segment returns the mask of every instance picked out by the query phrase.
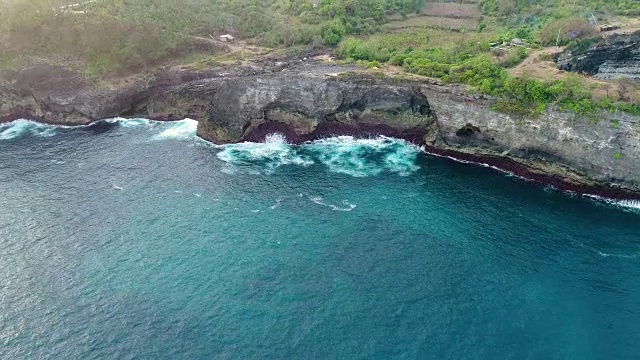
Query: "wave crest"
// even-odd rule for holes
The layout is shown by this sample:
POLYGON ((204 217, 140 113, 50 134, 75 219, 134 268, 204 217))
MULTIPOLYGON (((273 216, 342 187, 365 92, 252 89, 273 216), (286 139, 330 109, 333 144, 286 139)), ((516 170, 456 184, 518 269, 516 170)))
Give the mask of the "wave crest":
POLYGON ((362 177, 378 175, 386 171, 405 176, 414 172, 420 168, 415 163, 416 157, 420 149, 404 141, 382 136, 376 138, 360 139, 349 136, 340 136, 311 142, 302 146, 303 150, 310 152, 322 163, 329 167, 331 171, 350 175, 356 177, 362 177))
POLYGON ((168 122, 151 120, 140 118, 124 119, 126 118, 112 118, 98 121, 85 125, 74 125, 76 126, 46 124, 26 119, 20 119, 6 123, 0 125, 0 140, 6 140, 15 139, 27 135, 46 137, 54 136, 58 133, 58 129, 88 128, 99 127, 106 124, 123 128, 133 128, 145 126, 154 131, 160 130, 160 132, 152 136, 151 140, 184 139, 191 139, 197 137, 197 120, 187 119, 168 122))
POLYGON ((349 136, 343 136, 319 140, 298 145, 287 144, 285 136, 278 134, 268 135, 264 143, 246 143, 223 145, 217 157, 234 168, 247 167, 257 168, 268 173, 284 165, 297 165, 308 166, 314 164, 322 164, 326 166, 333 172, 345 174, 357 177, 373 176, 388 172, 407 176, 420 168, 415 163, 416 157, 421 149, 404 141, 385 137, 381 137, 366 139, 360 139, 349 136))
POLYGON ((34 136, 47 137, 55 136, 57 126, 44 124, 29 120, 21 119, 3 124, 0 124, 0 140, 8 140, 17 138, 29 134, 34 136))
POLYGON ((295 148, 286 142, 286 138, 280 134, 272 134, 267 136, 264 143, 255 143, 247 142, 235 144, 222 145, 222 151, 217 154, 218 158, 232 166, 255 166, 262 167, 266 172, 270 172, 281 166, 290 164, 306 166, 313 164, 312 160, 301 155, 297 152, 295 148))
POLYGON ((198 123, 196 120, 188 119, 184 119, 184 120, 168 122, 154 122, 157 123, 161 123, 160 127, 164 130, 158 134, 153 136, 152 140, 158 140, 177 139, 182 140, 195 138, 197 135, 197 127, 198 123))

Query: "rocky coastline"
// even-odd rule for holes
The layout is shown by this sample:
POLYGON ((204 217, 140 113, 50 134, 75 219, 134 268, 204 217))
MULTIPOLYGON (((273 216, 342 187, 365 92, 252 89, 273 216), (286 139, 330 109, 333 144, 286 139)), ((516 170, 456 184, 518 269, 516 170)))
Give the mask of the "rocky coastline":
POLYGON ((404 139, 424 147, 428 153, 491 166, 558 189, 616 199, 640 199, 640 118, 621 113, 602 113, 597 122, 551 108, 534 120, 491 111, 493 99, 470 92, 466 87, 446 85, 420 80, 388 77, 355 71, 352 67, 294 62, 270 62, 249 66, 233 66, 203 71, 164 69, 146 78, 123 81, 115 85, 95 85, 64 69, 46 66, 25 69, 8 81, 0 82, 0 122, 26 118, 54 124, 81 125, 112 117, 144 117, 157 120, 176 120, 188 117, 198 121, 198 136, 216 143, 263 140, 266 135, 275 132, 283 133, 289 142, 297 143, 334 135, 352 135, 361 136, 384 135, 404 139))

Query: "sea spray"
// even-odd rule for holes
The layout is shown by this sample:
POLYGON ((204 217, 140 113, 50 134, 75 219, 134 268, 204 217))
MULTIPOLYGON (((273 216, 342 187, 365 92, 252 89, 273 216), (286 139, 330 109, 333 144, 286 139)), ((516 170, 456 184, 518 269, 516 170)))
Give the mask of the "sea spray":
POLYGON ((43 137, 48 137, 55 136, 60 129, 90 129, 103 127, 108 124, 108 128, 114 127, 125 128, 127 129, 145 127, 154 134, 150 140, 161 140, 178 139, 180 140, 196 138, 197 124, 197 120, 187 119, 168 122, 151 120, 140 118, 124 119, 126 118, 111 118, 93 122, 85 125, 61 125, 47 124, 25 119, 20 119, 5 123, 0 125, 0 140, 7 140, 16 139, 27 135, 43 137))
MULTIPOLYGON (((199 142, 215 149, 222 149, 216 156, 228 165, 220 170, 233 175, 239 171, 252 174, 271 173, 283 165, 309 166, 315 164, 321 164, 328 167, 332 172, 345 174, 355 177, 364 177, 390 173, 406 176, 415 172, 420 168, 416 163, 417 155, 425 150, 404 141, 383 136, 365 139, 348 136, 333 137, 297 145, 288 144, 285 137, 280 134, 270 134, 263 143, 243 143, 217 146, 204 140, 199 142)), ((116 128, 129 129, 144 129, 150 133, 149 141, 180 140, 197 140, 197 121, 190 119, 169 122, 135 118, 130 119, 117 117, 94 122, 90 124, 73 126, 46 124, 24 119, 19 119, 0 125, 0 140, 14 140, 25 136, 46 137, 56 136, 61 130, 90 129, 109 124, 116 128)), ((597 201, 635 212, 640 212, 640 202, 636 200, 625 200, 615 199, 580 193, 597 201)), ((471 163, 492 168, 508 175, 528 180, 512 172, 490 165, 427 152, 431 155, 448 158, 463 163, 471 163)))
MULTIPOLYGON (((222 150, 216 155, 219 159, 225 162, 231 167, 235 169, 238 167, 257 167, 261 169, 266 173, 269 173, 281 166, 286 165, 298 165, 307 166, 314 163, 311 159, 298 154, 296 147, 291 145, 286 142, 286 138, 280 134, 272 134, 267 136, 264 142, 260 143, 245 142, 243 143, 223 145, 222 150)), ((228 170, 228 172, 236 172, 228 170)))
POLYGON ((296 165, 309 166, 313 164, 321 164, 327 166, 332 172, 345 174, 355 177, 375 176, 384 173, 394 173, 407 176, 420 168, 416 164, 416 158, 421 149, 401 140, 383 137, 360 139, 349 136, 343 136, 323 139, 298 145, 289 145, 283 135, 278 134, 268 135, 264 143, 254 143, 248 142, 221 146, 223 150, 216 155, 219 159, 234 167, 251 167, 254 171, 257 167, 267 174, 284 165, 296 165))
POLYGON ((152 140, 180 139, 194 139, 197 135, 197 126, 198 122, 196 120, 188 119, 178 121, 170 122, 166 122, 162 123, 159 127, 163 129, 160 133, 153 136, 152 140))
POLYGON ((43 124, 29 120, 20 119, 4 124, 0 124, 0 140, 8 140, 17 138, 29 134, 34 136, 49 137, 56 135, 56 126, 43 124))

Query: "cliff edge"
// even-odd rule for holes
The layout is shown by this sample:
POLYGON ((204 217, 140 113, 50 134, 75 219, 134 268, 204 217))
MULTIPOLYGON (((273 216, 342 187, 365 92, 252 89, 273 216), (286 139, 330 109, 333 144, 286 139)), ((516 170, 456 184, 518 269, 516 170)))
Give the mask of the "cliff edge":
POLYGON ((362 74, 345 67, 307 64, 291 66, 285 64, 275 68, 219 69, 197 73, 159 73, 143 82, 135 81, 116 88, 97 87, 61 70, 30 69, 9 83, 0 84, 0 119, 32 118, 54 123, 81 124, 108 117, 124 116, 171 120, 187 117, 198 120, 198 136, 216 143, 260 141, 269 133, 280 132, 292 143, 333 135, 386 135, 405 139, 425 146, 432 153, 490 164, 571 190, 601 189, 596 193, 622 198, 624 192, 640 193, 640 118, 623 113, 602 112, 598 121, 577 117, 572 113, 549 109, 536 119, 499 113, 490 109, 494 99, 468 92, 464 86, 445 86, 427 82, 362 74))

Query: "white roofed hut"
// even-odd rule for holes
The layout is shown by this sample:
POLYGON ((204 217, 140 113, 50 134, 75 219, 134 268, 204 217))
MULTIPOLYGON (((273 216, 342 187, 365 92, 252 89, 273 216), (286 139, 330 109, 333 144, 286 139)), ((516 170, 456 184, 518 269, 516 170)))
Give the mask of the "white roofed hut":
POLYGON ((221 42, 232 42, 234 41, 234 37, 232 35, 228 34, 224 34, 219 37, 221 42))

